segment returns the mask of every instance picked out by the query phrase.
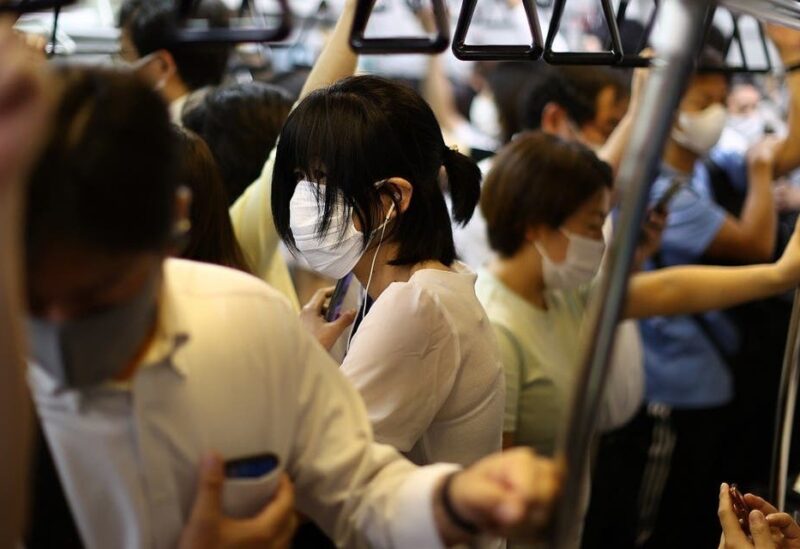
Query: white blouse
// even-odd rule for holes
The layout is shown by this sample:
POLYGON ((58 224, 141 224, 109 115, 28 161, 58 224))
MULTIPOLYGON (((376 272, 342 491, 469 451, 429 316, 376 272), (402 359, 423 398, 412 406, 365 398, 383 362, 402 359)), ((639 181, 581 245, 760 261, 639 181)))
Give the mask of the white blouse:
POLYGON ((505 393, 503 369, 490 323, 475 293, 476 275, 458 264, 455 271, 424 269, 417 271, 408 282, 391 284, 375 302, 356 333, 341 369, 359 391, 364 399, 377 441, 394 446, 417 464, 440 462, 469 464, 501 448, 505 393))

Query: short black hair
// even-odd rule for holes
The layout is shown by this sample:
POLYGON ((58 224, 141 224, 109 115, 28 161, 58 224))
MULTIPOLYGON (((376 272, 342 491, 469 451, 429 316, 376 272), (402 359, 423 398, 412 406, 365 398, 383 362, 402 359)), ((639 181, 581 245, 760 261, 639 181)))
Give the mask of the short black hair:
POLYGON ((261 173, 269 153, 275 145, 279 134, 292 106, 292 101, 288 94, 280 88, 257 82, 248 83, 219 88, 208 93, 198 105, 186 111, 183 116, 184 125, 196 133, 206 141, 219 167, 226 190, 227 201, 231 205, 261 173))
POLYGON ((502 62, 489 66, 484 77, 491 91, 498 110, 498 116, 504 143, 510 141, 512 137, 523 129, 520 125, 520 117, 518 111, 521 95, 530 83, 542 78, 545 65, 543 61, 532 62, 526 61, 522 62, 502 62))
POLYGON ((189 241, 181 256, 186 259, 216 264, 249 272, 249 268, 239 244, 235 236, 225 197, 225 190, 217 166, 207 145, 199 136, 188 130, 173 126, 173 132, 177 147, 178 167, 176 182, 189 188, 192 192, 190 212, 191 229, 189 235, 189 241))
POLYGON ((290 201, 300 177, 326 183, 319 199, 324 201, 319 227, 320 234, 328 228, 335 203, 343 201, 348 215, 354 212, 361 224, 366 249, 371 235, 385 220, 380 198, 384 195, 397 203, 397 199, 386 185, 376 187, 376 183, 395 177, 405 178, 413 185, 413 194, 407 210, 400 216, 386 237, 399 244, 399 252, 392 264, 407 265, 433 259, 450 266, 456 258, 451 224, 440 179, 440 171, 444 165, 456 222, 466 223, 472 216, 480 194, 480 171, 473 161, 445 145, 440 128, 430 107, 415 91, 406 86, 373 76, 349 77, 311 94, 289 115, 279 140, 273 176, 272 205, 276 228, 282 239, 293 249, 294 241, 290 226, 290 201))
MULTIPOLYGON (((158 50, 166 50, 171 54, 175 62, 179 75, 189 89, 194 90, 211 85, 217 85, 221 82, 226 70, 231 49, 230 45, 179 45, 171 39, 177 27, 176 7, 178 3, 173 0, 125 0, 120 10, 119 27, 127 30, 138 53, 142 57, 158 50)), ((229 12, 222 0, 201 0, 196 11, 196 17, 206 19, 211 28, 227 27, 229 23, 229 12)))
POLYGON ((593 105, 592 119, 596 114, 597 98, 603 90, 609 87, 614 89, 617 99, 627 98, 630 94, 630 72, 622 69, 600 66, 562 66, 557 69, 568 83, 583 99, 584 103, 593 105))
POLYGON ((567 79, 564 73, 552 67, 548 67, 539 78, 531 80, 520 96, 521 103, 518 110, 520 118, 519 126, 523 130, 537 130, 541 128, 542 118, 546 106, 550 103, 556 103, 564 109, 572 121, 581 126, 593 119, 596 114, 596 106, 595 97, 589 98, 585 97, 576 86, 567 79))
POLYGON ((531 226, 543 224, 554 229, 558 228, 586 202, 602 189, 611 188, 613 181, 612 169, 584 145, 536 131, 521 134, 499 152, 484 183, 481 200, 481 210, 486 220, 490 246, 503 257, 510 257, 517 253, 524 243, 526 230, 531 226))
POLYGON ((118 253, 165 250, 171 234, 175 195, 175 154, 170 122, 166 107, 159 95, 133 75, 95 69, 62 69, 60 75, 65 85, 53 119, 53 130, 32 172, 28 189, 26 240, 29 257, 57 243, 68 243, 107 253, 118 253))

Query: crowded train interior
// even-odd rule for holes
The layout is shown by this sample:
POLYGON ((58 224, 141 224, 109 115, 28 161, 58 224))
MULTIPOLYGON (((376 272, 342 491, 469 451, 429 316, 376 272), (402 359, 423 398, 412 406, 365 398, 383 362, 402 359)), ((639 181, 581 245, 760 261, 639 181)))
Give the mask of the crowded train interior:
POLYGON ((0 549, 326 549, 331 548, 800 549, 800 222, 800 0, 0 0, 0 549))

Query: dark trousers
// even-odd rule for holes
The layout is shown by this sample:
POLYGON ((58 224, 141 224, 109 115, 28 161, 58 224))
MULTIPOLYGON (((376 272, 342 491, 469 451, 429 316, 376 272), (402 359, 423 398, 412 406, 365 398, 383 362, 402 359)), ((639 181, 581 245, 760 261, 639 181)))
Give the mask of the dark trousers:
POLYGON ((598 448, 593 475, 592 496, 585 527, 583 549, 644 547, 648 549, 703 548, 716 547, 719 541, 720 529, 717 518, 719 486, 722 481, 732 482, 726 465, 727 441, 730 427, 728 407, 696 410, 649 410, 644 407, 628 425, 603 437, 598 448))

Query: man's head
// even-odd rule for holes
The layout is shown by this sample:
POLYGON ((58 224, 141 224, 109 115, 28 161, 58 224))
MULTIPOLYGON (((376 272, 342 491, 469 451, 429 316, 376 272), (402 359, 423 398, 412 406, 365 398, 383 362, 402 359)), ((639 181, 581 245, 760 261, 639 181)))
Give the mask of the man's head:
POLYGON ((606 67, 572 67, 568 66, 560 69, 567 82, 573 86, 586 102, 591 102, 593 106, 593 116, 588 120, 580 124, 580 133, 585 144, 591 147, 599 147, 603 145, 615 129, 627 112, 630 97, 629 88, 629 79, 619 70, 606 67))
MULTIPOLYGON (((726 124, 726 101, 728 93, 729 78, 720 72, 698 72, 691 79, 679 106, 678 112, 671 136, 671 143, 691 155, 701 157, 707 154, 719 140, 726 124)), ((698 60, 700 66, 722 67, 724 63, 721 55, 714 50, 706 48, 698 60)))
MULTIPOLYGON (((221 81, 228 62, 230 47, 224 45, 210 46, 183 46, 173 43, 171 37, 176 28, 176 3, 171 0, 125 0, 120 12, 119 25, 121 30, 120 55, 125 62, 131 64, 142 77, 155 89, 159 90, 168 101, 173 101, 191 91, 210 85, 218 85, 221 81)), ((201 0, 196 12, 196 17, 206 19, 210 27, 228 27, 229 12, 221 0, 201 0)))
POLYGON ((188 197, 178 199, 175 186, 174 143, 168 115, 161 97, 133 75, 92 70, 73 70, 62 73, 64 89, 55 113, 53 131, 33 171, 29 183, 25 234, 28 290, 29 330, 34 358, 58 383, 77 388, 95 384, 118 374, 133 361, 153 331, 163 258, 169 253, 179 220, 186 220, 188 197))
POLYGON ((549 69, 546 75, 532 82, 522 96, 520 110, 522 129, 540 130, 567 140, 576 140, 592 147, 601 147, 627 110, 628 94, 624 80, 611 70, 598 67, 581 67, 579 71, 572 68, 549 69))
POLYGON ((113 307, 132 299, 160 269, 161 262, 169 248, 176 221, 177 210, 173 147, 174 143, 165 106, 156 93, 131 75, 99 71, 74 70, 63 73, 65 85, 54 119, 54 130, 30 178, 26 223, 26 240, 29 310, 34 317, 57 322, 78 319, 113 307))

